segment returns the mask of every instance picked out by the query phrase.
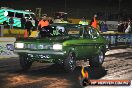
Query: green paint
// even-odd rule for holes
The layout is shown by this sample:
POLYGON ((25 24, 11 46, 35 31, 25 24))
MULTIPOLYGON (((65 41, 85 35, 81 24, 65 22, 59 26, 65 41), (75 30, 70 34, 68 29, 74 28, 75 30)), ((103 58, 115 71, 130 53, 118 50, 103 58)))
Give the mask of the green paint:
MULTIPOLYGON (((35 57, 41 53, 43 55, 49 55, 50 58, 42 58, 45 59, 54 59, 54 61, 57 61, 59 59, 64 60, 69 53, 69 52, 73 52, 75 53, 78 60, 83 59, 88 59, 90 57, 95 57, 99 54, 100 50, 104 50, 105 53, 106 49, 106 46, 105 46, 108 42, 101 36, 103 35, 100 35, 96 29, 92 28, 95 32, 94 34, 91 34, 91 36, 96 36, 96 38, 92 37, 86 37, 86 33, 84 32, 82 32, 79 34, 84 36, 80 37, 76 37, 72 35, 68 34, 70 35, 56 36, 59 32, 56 30, 54 30, 52 35, 55 35, 55 37, 47 37, 40 39, 36 38, 24 39, 20 39, 15 42, 17 43, 18 41, 18 43, 20 42, 25 44, 27 48, 27 44, 33 44, 37 47, 34 49, 30 47, 28 48, 19 49, 15 49, 15 52, 19 51, 18 54, 22 54, 27 55, 28 53, 31 54, 33 53, 35 57), (61 44, 62 46, 62 50, 55 50, 52 48, 48 48, 47 49, 48 45, 53 46, 55 44, 61 44), (44 48, 40 50, 40 49, 36 48, 41 44, 42 45, 43 43, 44 47, 44 48), (63 53, 63 55, 61 54, 57 54, 58 52, 61 53, 63 53), (32 52, 36 52, 34 53, 32 52), (46 53, 47 52, 49 53, 46 53)), ((65 30, 68 30, 70 27, 70 30, 76 30, 72 28, 72 24, 66 24, 68 25, 63 25, 65 28, 65 30)), ((86 27, 82 29, 85 30, 89 31, 91 30, 91 27, 86 27)), ((75 29, 81 31, 83 26, 81 27, 77 27, 79 28, 75 29)), ((59 25, 63 26, 61 24, 57 24, 59 25)), ((33 60, 37 60, 39 59, 35 59, 33 60)))

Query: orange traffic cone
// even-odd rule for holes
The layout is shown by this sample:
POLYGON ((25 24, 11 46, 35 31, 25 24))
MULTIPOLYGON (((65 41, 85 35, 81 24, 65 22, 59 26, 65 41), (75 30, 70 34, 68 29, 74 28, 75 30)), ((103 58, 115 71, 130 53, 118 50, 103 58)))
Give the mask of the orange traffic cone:
POLYGON ((24 38, 27 38, 28 36, 27 28, 24 32, 24 38))

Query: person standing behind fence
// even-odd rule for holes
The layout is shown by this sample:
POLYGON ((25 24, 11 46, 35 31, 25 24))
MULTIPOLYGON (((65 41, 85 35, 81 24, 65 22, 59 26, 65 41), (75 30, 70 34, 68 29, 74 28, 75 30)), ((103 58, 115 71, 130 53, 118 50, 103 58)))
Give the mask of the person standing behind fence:
POLYGON ((132 31, 132 23, 130 22, 128 22, 128 25, 126 29, 125 28, 125 33, 131 33, 132 31))
POLYGON ((118 24, 118 29, 117 27, 118 31, 118 32, 122 32, 123 34, 124 30, 124 26, 123 21, 120 21, 118 24))
POLYGON ((108 31, 108 27, 106 23, 106 21, 103 21, 101 24, 101 29, 100 27, 101 31, 102 32, 107 32, 108 31))
POLYGON ((79 24, 84 25, 88 25, 88 24, 87 20, 83 17, 79 22, 79 24))
POLYGON ((39 37, 41 37, 45 36, 44 30, 45 31, 46 31, 44 27, 48 27, 49 25, 49 21, 47 20, 47 16, 45 14, 42 19, 42 20, 39 21, 38 25, 38 29, 40 33, 39 32, 39 37))
POLYGON ((24 31, 27 31, 29 37, 31 34, 31 30, 33 27, 33 26, 30 20, 28 18, 25 25, 25 29, 27 30, 24 31))
POLYGON ((26 20, 23 16, 23 18, 21 18, 21 28, 24 29, 25 29, 26 20))
POLYGON ((39 20, 38 18, 33 19, 35 20, 35 31, 37 29, 39 20))
POLYGON ((13 28, 14 21, 12 16, 9 20, 10 29, 14 29, 13 28))
POLYGON ((41 30, 44 26, 48 26, 49 24, 48 19, 47 21, 47 17, 48 16, 44 15, 42 20, 40 20, 38 24, 38 28, 41 32, 41 30))
POLYGON ((97 15, 95 14, 90 23, 91 26, 95 28, 99 28, 97 26, 98 24, 97 19, 97 15))

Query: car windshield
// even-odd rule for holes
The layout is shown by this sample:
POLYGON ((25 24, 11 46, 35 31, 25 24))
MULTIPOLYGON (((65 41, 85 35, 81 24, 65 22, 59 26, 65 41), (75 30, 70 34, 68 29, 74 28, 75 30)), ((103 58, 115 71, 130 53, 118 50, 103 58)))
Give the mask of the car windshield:
POLYGON ((73 25, 52 25, 44 27, 42 29, 41 33, 40 33, 42 37, 51 37, 64 36, 72 36, 79 37, 80 35, 80 26, 79 25, 75 25, 71 24, 73 25))

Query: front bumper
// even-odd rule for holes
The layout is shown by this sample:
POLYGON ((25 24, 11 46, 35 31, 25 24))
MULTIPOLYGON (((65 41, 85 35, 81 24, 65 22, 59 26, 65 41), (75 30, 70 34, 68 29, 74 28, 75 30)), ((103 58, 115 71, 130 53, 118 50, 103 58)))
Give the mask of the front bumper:
POLYGON ((27 56, 30 60, 35 61, 41 60, 50 62, 54 62, 62 60, 66 57, 66 51, 56 51, 52 50, 38 51, 24 50, 14 50, 14 53, 18 53, 16 54, 27 56))

